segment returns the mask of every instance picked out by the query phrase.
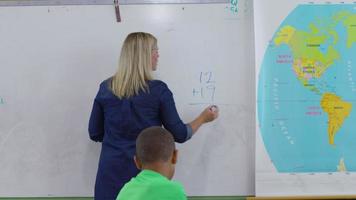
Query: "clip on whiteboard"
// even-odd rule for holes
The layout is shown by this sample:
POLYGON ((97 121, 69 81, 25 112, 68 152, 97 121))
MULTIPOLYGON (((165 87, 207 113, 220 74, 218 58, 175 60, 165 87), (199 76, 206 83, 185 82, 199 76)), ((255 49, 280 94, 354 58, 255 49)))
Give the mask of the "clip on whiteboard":
POLYGON ((121 19, 119 5, 118 0, 114 0, 114 5, 115 9, 116 17, 117 22, 121 22, 121 19))

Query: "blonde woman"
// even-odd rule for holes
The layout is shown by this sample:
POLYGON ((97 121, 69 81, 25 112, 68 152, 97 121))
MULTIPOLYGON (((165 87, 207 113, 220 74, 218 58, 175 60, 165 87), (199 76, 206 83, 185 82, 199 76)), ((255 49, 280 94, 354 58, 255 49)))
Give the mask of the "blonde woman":
POLYGON ((89 122, 89 135, 92 140, 98 142, 102 142, 102 146, 95 186, 95 200, 105 200, 116 199, 118 193, 124 184, 139 173, 139 169, 136 168, 133 158, 135 154, 135 142, 138 135, 143 129, 153 126, 164 126, 173 136, 176 142, 182 143, 190 139, 202 124, 212 121, 218 117, 218 110, 211 106, 207 108, 194 120, 188 124, 183 123, 178 114, 175 105, 172 93, 164 82, 157 80, 153 80, 151 72, 156 70, 159 56, 157 44, 157 39, 149 33, 137 32, 128 35, 125 40, 121 50, 118 71, 114 76, 102 82, 95 98, 89 122))

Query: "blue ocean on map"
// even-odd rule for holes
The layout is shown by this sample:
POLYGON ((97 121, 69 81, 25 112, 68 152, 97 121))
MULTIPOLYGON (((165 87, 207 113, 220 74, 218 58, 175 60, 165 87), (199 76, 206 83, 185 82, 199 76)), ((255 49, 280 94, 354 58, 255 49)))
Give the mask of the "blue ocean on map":
POLYGON ((258 77, 257 103, 258 123, 265 148, 273 164, 278 172, 289 173, 333 172, 344 171, 356 171, 356 67, 356 42, 347 47, 347 39, 348 35, 345 25, 342 21, 335 21, 335 16, 340 13, 345 12, 356 15, 355 5, 342 4, 320 5, 313 5, 305 4, 296 7, 279 26, 266 50, 258 77), (273 41, 283 27, 292 26, 298 31, 311 32, 311 23, 321 31, 317 34, 329 36, 325 42, 318 47, 321 53, 326 54, 331 45, 341 56, 331 64, 320 77, 311 77, 308 83, 316 88, 315 92, 309 89, 299 80, 293 68, 293 64, 296 58, 292 49, 288 44, 275 45, 273 41), (329 115, 322 109, 321 102, 324 93, 334 94, 352 105, 351 111, 341 124, 334 137, 334 144, 330 144, 328 133, 329 115), (330 30, 337 34, 337 39, 330 36, 330 30))

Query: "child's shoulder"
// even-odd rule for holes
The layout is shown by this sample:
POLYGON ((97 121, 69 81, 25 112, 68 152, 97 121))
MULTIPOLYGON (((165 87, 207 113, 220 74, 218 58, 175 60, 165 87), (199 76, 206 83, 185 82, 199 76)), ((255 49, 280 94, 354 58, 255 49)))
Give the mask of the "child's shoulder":
POLYGON ((183 187, 181 183, 175 181, 171 181, 167 179, 166 180, 162 180, 156 183, 154 187, 159 191, 162 193, 172 194, 173 193, 179 195, 177 194, 181 194, 185 195, 185 192, 183 187))

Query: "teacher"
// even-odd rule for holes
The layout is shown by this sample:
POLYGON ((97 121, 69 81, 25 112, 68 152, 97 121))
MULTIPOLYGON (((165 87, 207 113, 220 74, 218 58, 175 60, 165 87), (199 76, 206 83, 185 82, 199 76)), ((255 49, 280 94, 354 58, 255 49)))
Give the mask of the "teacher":
POLYGON ((115 199, 123 185, 139 173, 134 163, 133 157, 135 153, 135 142, 138 135, 143 129, 152 126, 162 126, 172 133, 175 141, 181 143, 189 140, 202 124, 212 121, 218 117, 218 111, 215 106, 210 106, 204 110, 198 117, 191 122, 186 124, 182 122, 177 112, 172 93, 168 87, 164 82, 152 78, 151 72, 156 70, 159 56, 157 44, 157 39, 150 33, 136 32, 129 34, 126 38, 122 47, 118 67, 118 71, 110 78, 102 82, 95 98, 89 122, 89 135, 91 140, 98 142, 102 142, 102 146, 96 179, 95 188, 95 200, 108 200, 115 199))

